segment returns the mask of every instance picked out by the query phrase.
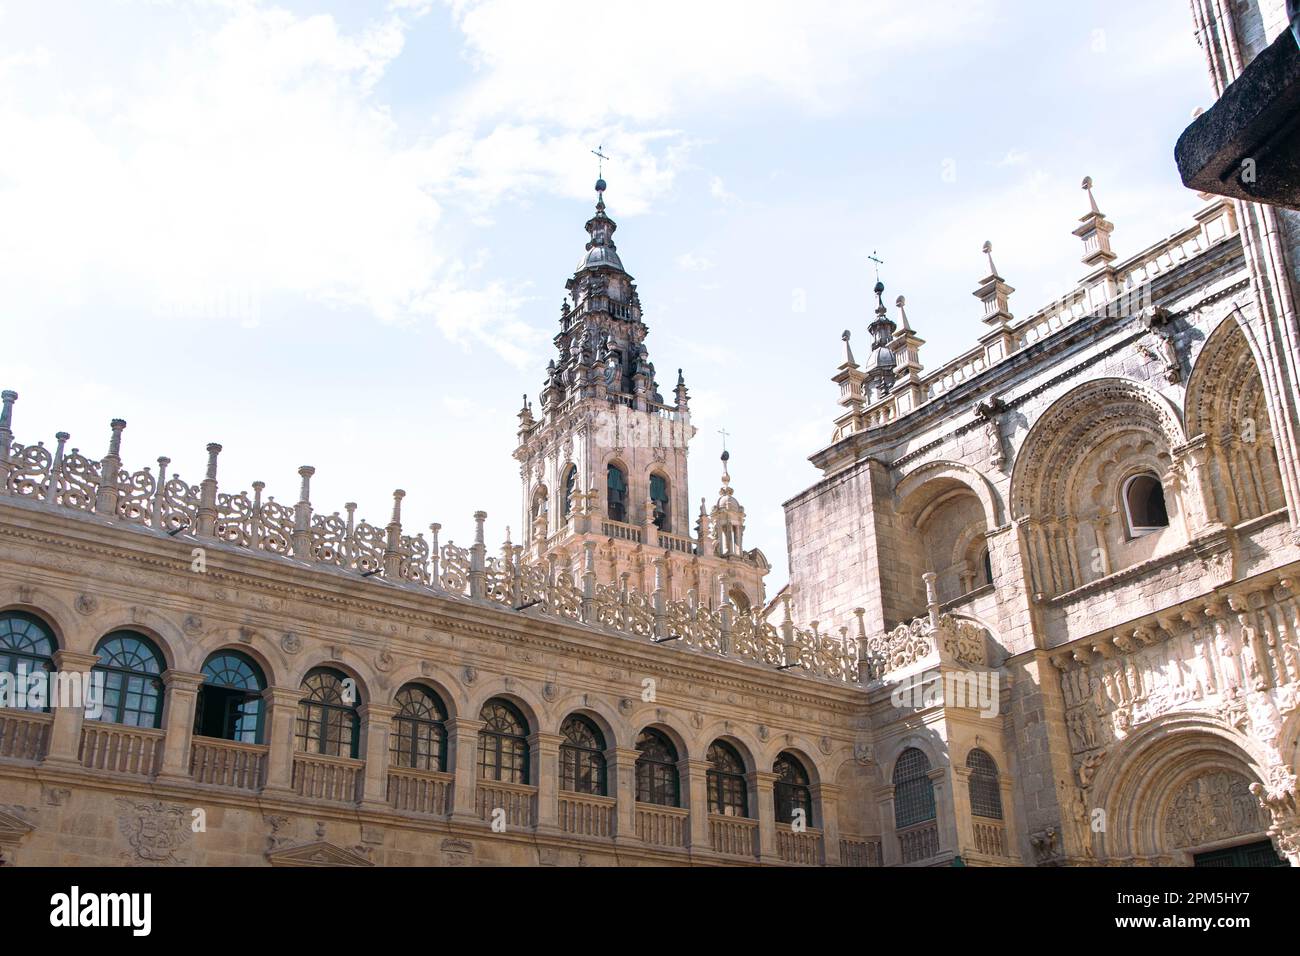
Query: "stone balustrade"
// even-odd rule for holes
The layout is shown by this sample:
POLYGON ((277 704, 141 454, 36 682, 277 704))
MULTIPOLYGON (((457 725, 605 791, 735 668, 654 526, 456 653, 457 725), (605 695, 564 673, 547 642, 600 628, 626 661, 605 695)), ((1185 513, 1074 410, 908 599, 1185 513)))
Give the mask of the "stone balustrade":
POLYGON ((30 761, 38 761, 46 755, 53 718, 52 714, 0 708, 0 758, 30 761))
POLYGON ((264 784, 266 764, 269 752, 268 746, 210 738, 196 737, 191 743, 190 773, 196 783, 258 792, 264 784))
POLYGON ((360 790, 364 772, 364 761, 355 759, 298 752, 294 754, 293 764, 292 787, 299 796, 313 799, 352 804, 361 798, 360 790))
POLYGON ((164 731, 90 721, 86 721, 82 730, 79 758, 83 768, 101 770, 146 777, 154 776, 160 768, 161 748, 164 737, 164 731))

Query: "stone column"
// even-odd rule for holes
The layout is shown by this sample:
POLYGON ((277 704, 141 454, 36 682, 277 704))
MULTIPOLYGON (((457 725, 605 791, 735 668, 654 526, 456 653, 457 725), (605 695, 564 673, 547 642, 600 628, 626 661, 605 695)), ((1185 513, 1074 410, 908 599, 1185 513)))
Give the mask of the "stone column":
POLYGON ((162 676, 165 689, 165 704, 163 718, 165 734, 159 777, 171 781, 190 781, 189 763, 197 696, 203 681, 203 674, 177 671, 169 669, 162 676))
POLYGON ((827 865, 840 865, 840 831, 838 817, 838 804, 841 787, 831 784, 814 784, 810 787, 813 800, 813 825, 821 829, 823 834, 823 862, 827 865))
MULTIPOLYGON (((84 708, 76 706, 68 707, 52 706, 54 716, 46 753, 42 764, 57 767, 80 768, 80 744, 84 719, 84 708)), ((53 661, 58 672, 78 673, 88 679, 92 669, 98 661, 98 655, 91 653, 83 653, 60 649, 54 652, 53 661)))
POLYGON ((534 823, 539 831, 558 831, 558 798, 560 770, 559 765, 559 747, 564 738, 560 735, 537 732, 529 736, 532 783, 537 787, 537 810, 534 823))
POLYGON ((947 767, 941 765, 931 769, 928 774, 933 786, 936 811, 936 823, 938 831, 939 854, 949 851, 955 854, 959 853, 957 822, 954 811, 952 790, 947 767))
POLYGON ((295 737, 298 708, 304 692, 301 688, 269 687, 262 693, 267 711, 265 721, 266 733, 265 738, 269 746, 265 787, 265 792, 283 795, 292 792, 293 757, 295 750, 295 737))
POLYGON ((608 778, 608 793, 617 799, 615 814, 615 836, 617 843, 636 841, 635 764, 639 754, 638 750, 627 748, 611 748, 605 752, 608 778))
POLYGON ((475 800, 478 772, 477 763, 478 735, 485 723, 481 720, 458 717, 446 720, 451 771, 454 776, 451 820, 461 822, 478 821, 475 800))
POLYGON ((775 862, 778 858, 774 793, 774 783, 778 779, 778 775, 769 771, 755 771, 746 775, 749 794, 749 804, 755 811, 759 825, 757 855, 761 862, 775 862))
POLYGON ((679 761, 678 768, 682 786, 682 790, 686 797, 684 804, 690 812, 688 844, 694 852, 711 852, 711 843, 708 818, 707 772, 709 768, 708 761, 686 758, 679 761))
MULTIPOLYGON (((964 766, 953 766, 953 777, 952 797, 956 843, 953 851, 960 856, 975 850, 976 846, 969 796, 969 781, 971 772, 969 768, 964 766)), ((936 803, 938 795, 936 790, 936 803)))
POLYGON ((358 707, 363 745, 362 753, 365 761, 362 793, 359 798, 363 808, 379 811, 387 811, 387 778, 390 752, 389 741, 392 719, 398 710, 397 706, 367 702, 358 707))
POLYGON ((897 832, 894 800, 895 788, 890 784, 881 788, 877 796, 881 834, 881 863, 883 867, 896 866, 901 863, 901 849, 897 832))

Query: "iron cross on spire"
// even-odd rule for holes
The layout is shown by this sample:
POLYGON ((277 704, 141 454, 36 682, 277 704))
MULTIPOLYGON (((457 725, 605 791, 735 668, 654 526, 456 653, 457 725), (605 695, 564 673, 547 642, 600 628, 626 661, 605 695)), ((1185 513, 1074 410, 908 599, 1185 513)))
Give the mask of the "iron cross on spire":
POLYGON ((729 434, 725 428, 717 430, 722 437, 723 451, 726 452, 726 440, 729 434))
POLYGON ((594 150, 589 151, 598 157, 598 178, 603 178, 603 160, 610 158, 603 153, 603 144, 601 144, 594 150))
POLYGON ((873 250, 873 253, 867 258, 875 264, 875 273, 877 281, 879 281, 879 266, 883 264, 885 260, 878 258, 876 250, 873 250))

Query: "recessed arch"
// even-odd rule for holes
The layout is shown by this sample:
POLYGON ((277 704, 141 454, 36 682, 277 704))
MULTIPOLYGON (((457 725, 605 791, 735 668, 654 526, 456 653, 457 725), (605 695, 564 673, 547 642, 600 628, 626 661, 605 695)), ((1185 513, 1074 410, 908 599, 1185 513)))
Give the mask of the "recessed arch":
POLYGON ((1103 378, 1080 384, 1059 397, 1040 414, 1020 446, 1012 472, 1010 497, 1011 517, 1018 519, 1052 514, 1069 498, 1065 489, 1076 476, 1076 463, 1109 437, 1134 433, 1155 438, 1167 452, 1185 442, 1185 435, 1178 411, 1164 397, 1141 383, 1121 378, 1103 378))
POLYGON ((1197 357, 1189 378, 1184 404, 1188 433, 1194 442, 1203 443, 1202 460, 1207 471, 1205 495, 1213 497, 1218 513, 1233 524, 1286 506, 1269 408, 1260 369, 1246 329, 1233 318, 1225 318, 1210 334, 1197 357))

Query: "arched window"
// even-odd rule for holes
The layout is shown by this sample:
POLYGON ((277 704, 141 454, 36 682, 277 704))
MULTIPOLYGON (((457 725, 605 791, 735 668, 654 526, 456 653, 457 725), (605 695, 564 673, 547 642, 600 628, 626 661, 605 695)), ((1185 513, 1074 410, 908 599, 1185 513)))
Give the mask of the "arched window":
POLYGON ((773 766, 773 771, 778 778, 774 786, 776 822, 791 824, 795 817, 795 810, 802 809, 804 823, 808 826, 813 826, 812 801, 810 778, 801 761, 791 753, 783 752, 777 758, 773 766))
POLYGON ((969 796, 971 813, 976 816, 998 820, 1002 820, 1003 816, 997 765, 988 753, 980 749, 973 749, 967 757, 967 767, 970 771, 969 778, 969 796))
POLYGON ((212 654, 202 668, 203 680, 197 699, 194 731, 196 735, 245 743, 263 744, 264 702, 262 694, 267 684, 260 667, 247 656, 237 651, 225 650, 212 654))
POLYGON ((478 758, 479 776, 484 779, 519 784, 529 784, 529 763, 528 724, 517 708, 502 699, 493 699, 484 704, 479 717, 486 723, 479 735, 478 758))
POLYGON ((136 727, 157 728, 161 726, 163 695, 163 683, 160 676, 164 667, 161 655, 155 646, 144 636, 131 631, 117 631, 103 637, 95 649, 99 659, 92 672, 103 675, 103 699, 98 718, 87 713, 87 718, 136 727))
POLYGON ((0 707, 40 711, 49 711, 48 692, 34 700, 25 692, 30 683, 25 683, 20 687, 17 682, 38 671, 49 674, 54 672, 53 656, 56 644, 53 633, 45 623, 33 615, 16 611, 0 612, 0 674, 13 675, 14 683, 5 686, 0 698, 0 707))
POLYGON ((672 807, 680 806, 679 774, 677 764, 679 758, 675 747, 666 735, 652 728, 645 728, 639 735, 635 746, 639 754, 635 764, 636 788, 636 801, 672 807))
POLYGON ((710 768, 707 772, 708 805, 710 812, 726 815, 748 817, 747 799, 748 791, 744 764, 738 753, 728 744, 718 739, 708 748, 707 757, 710 768))
POLYGON ((627 510, 626 505, 627 485, 625 472, 618 466, 611 463, 607 469, 607 514, 612 521, 627 522, 627 510))
POLYGON ((577 488, 577 471, 576 466, 571 465, 566 469, 562 484, 563 494, 561 505, 561 519, 567 521, 573 511, 574 499, 577 488))
POLYGON ((590 720, 575 713, 564 720, 560 732, 565 741, 560 745, 561 789, 584 794, 607 795, 605 748, 605 741, 598 727, 590 720))
POLYGON ((1169 526, 1169 522, 1163 489, 1160 482, 1154 475, 1145 473, 1132 476, 1124 483, 1122 496, 1130 535, 1137 537, 1169 526))
POLYGON ((925 754, 917 748, 907 748, 898 758, 893 773, 895 816, 895 827, 899 829, 935 819, 936 813, 933 784, 929 776, 930 764, 925 754))
POLYGON ((330 668, 317 668, 308 672, 302 683, 306 695, 299 705, 296 739, 299 751, 311 754, 357 758, 359 751, 359 718, 357 710, 361 703, 355 680, 330 668))
POLYGON ((394 700, 398 708, 390 738, 391 757, 394 766, 421 770, 446 771, 446 710, 438 696, 422 685, 408 684, 399 691, 394 700))
POLYGON ((670 505, 668 479, 660 473, 652 473, 649 480, 650 496, 654 510, 653 517, 654 523, 660 531, 670 532, 670 505))

